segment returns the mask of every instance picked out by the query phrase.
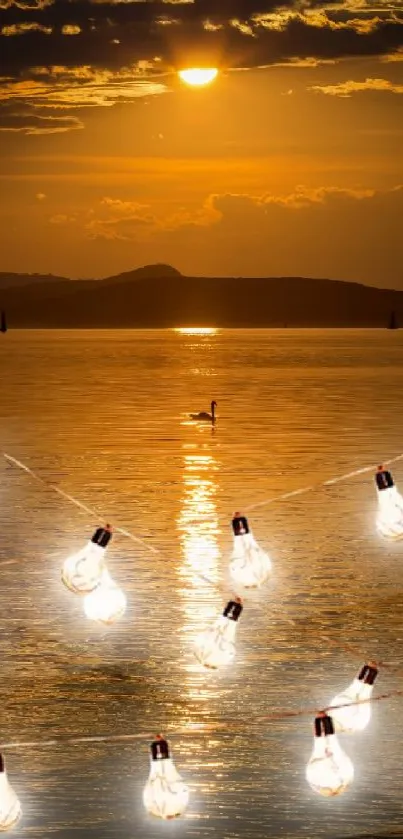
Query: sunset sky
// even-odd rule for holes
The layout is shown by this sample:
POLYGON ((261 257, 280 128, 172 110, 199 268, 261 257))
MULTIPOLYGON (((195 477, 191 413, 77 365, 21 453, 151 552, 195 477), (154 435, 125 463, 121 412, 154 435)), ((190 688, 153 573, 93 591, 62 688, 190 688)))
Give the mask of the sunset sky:
POLYGON ((323 3, 312 0, 289 0, 278 5, 272 0, 173 0, 105 2, 101 0, 0 0, 0 253, 0 271, 50 272, 71 277, 104 277, 151 262, 167 262, 186 274, 253 276, 294 275, 343 279, 403 289, 403 6, 400 0, 351 0, 323 3), (187 87, 177 76, 178 69, 197 66, 216 67, 221 71, 210 85, 199 89, 187 87))

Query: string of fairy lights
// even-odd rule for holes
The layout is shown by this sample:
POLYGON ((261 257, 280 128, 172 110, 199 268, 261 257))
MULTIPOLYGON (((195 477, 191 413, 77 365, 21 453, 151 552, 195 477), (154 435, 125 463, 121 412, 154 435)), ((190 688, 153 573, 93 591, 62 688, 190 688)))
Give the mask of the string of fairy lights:
MULTIPOLYGON (((253 719, 256 723, 314 715, 314 741, 312 753, 306 768, 306 780, 313 791, 324 797, 334 797, 344 792, 354 781, 354 767, 352 761, 340 744, 336 734, 356 734, 367 728, 371 718, 371 704, 403 695, 403 690, 398 689, 372 696, 379 669, 388 668, 391 673, 403 672, 400 666, 388 662, 371 660, 364 663, 350 684, 321 709, 309 707, 292 710, 272 709, 268 714, 253 719)), ((113 624, 125 613, 127 597, 110 575, 105 558, 108 545, 112 536, 112 527, 106 525, 97 529, 91 540, 77 553, 67 558, 61 571, 62 581, 71 592, 82 597, 86 618, 105 625, 113 624)), ((151 744, 151 768, 143 793, 143 803, 148 813, 163 819, 176 818, 184 813, 189 802, 189 789, 178 772, 171 756, 168 741, 158 734, 151 744)), ((271 559, 254 538, 246 516, 236 512, 232 521, 233 533, 233 547, 229 567, 233 581, 244 589, 260 588, 270 577, 272 570, 271 559)), ((229 665, 235 658, 238 621, 242 613, 244 598, 236 596, 226 604, 224 611, 196 640, 194 646, 195 657, 204 668, 214 670, 229 665)), ((379 534, 387 540, 403 539, 403 500, 386 466, 403 459, 403 453, 388 460, 376 473, 378 504, 376 527, 379 534)), ((60 737, 40 741, 4 743, 0 751, 83 743, 119 742, 151 738, 151 733, 135 733, 60 737)), ((8 780, 3 758, 0 753, 0 830, 9 830, 19 822, 22 812, 18 797, 8 780)), ((263 500, 247 507, 246 511, 301 495, 319 487, 326 487, 374 470, 376 466, 367 466, 317 484, 263 500)), ((33 470, 9 454, 3 453, 4 459, 91 516, 99 516, 97 512, 55 485, 46 481, 33 470)), ((227 724, 211 721, 207 724, 199 723, 174 733, 183 735, 227 728, 227 724)), ((161 551, 125 529, 115 526, 116 532, 140 545, 150 552, 161 556, 161 551)), ((221 594, 221 589, 204 574, 196 574, 201 579, 221 594)), ((345 644, 345 649, 357 655, 357 650, 345 644)), ((329 637, 327 641, 340 647, 340 643, 329 637)))

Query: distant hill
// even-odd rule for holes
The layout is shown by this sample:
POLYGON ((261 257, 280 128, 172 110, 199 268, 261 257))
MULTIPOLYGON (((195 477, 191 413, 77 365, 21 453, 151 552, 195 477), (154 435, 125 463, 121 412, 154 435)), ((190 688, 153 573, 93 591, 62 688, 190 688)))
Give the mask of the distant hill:
POLYGON ((181 325, 235 327, 387 327, 392 310, 396 312, 398 322, 403 326, 403 292, 375 288, 349 282, 295 277, 263 278, 218 278, 186 277, 168 265, 153 265, 100 280, 75 280, 50 276, 0 274, 0 306, 6 310, 9 328, 161 328, 181 325), (23 276, 31 278, 26 284, 20 281, 23 276), (1 281, 6 275, 7 288, 1 281))
POLYGON ((0 272, 0 290, 5 288, 12 287, 16 288, 33 284, 48 283, 58 282, 67 280, 65 278, 56 276, 49 274, 45 275, 37 274, 20 274, 4 272, 0 272))
POLYGON ((152 264, 154 265, 149 265, 101 280, 105 284, 111 284, 150 279, 170 279, 175 277, 177 278, 182 276, 179 271, 171 266, 163 264, 152 264))

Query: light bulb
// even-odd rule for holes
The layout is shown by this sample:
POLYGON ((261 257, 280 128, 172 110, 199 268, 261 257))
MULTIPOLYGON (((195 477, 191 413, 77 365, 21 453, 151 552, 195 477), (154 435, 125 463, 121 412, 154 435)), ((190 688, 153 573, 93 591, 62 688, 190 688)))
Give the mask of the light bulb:
POLYGON ((216 669, 224 665, 231 663, 235 656, 235 642, 237 622, 242 611, 242 607, 240 597, 234 600, 229 601, 223 613, 214 623, 212 627, 199 636, 195 644, 195 654, 200 663, 207 668, 216 669))
POLYGON ((124 614, 126 607, 126 597, 123 591, 118 587, 105 567, 102 573, 101 580, 97 588, 87 595, 84 600, 84 610, 87 618, 108 625, 113 623, 124 614))
POLYGON ((257 587, 263 584, 271 572, 272 567, 270 558, 262 549, 255 540, 251 532, 243 534, 234 535, 234 546, 230 561, 230 573, 235 581, 246 588, 257 587))
POLYGON ((167 741, 161 735, 157 735, 156 739, 151 745, 151 762, 150 773, 142 795, 145 808, 150 814, 163 819, 170 819, 180 816, 186 809, 189 798, 189 790, 179 774, 170 755, 167 741))
POLYGON ((350 704, 369 699, 373 691, 374 684, 378 671, 376 667, 370 664, 366 664, 361 669, 358 675, 343 693, 336 696, 330 704, 329 711, 330 712, 337 731, 353 733, 351 732, 361 731, 368 725, 371 715, 370 701, 363 702, 360 704, 350 704), (337 706, 347 706, 337 708, 337 706))
POLYGON ((388 539, 395 540, 403 538, 403 499, 394 484, 393 486, 377 491, 378 499, 378 511, 376 520, 376 524, 379 534, 388 539))
POLYGON ((313 751, 306 768, 306 778, 313 791, 325 797, 331 797, 343 793, 352 782, 354 775, 354 768, 350 759, 342 749, 335 734, 332 718, 325 713, 321 713, 315 718, 313 751))
POLYGON ((79 552, 69 557, 65 562, 62 571, 62 580, 65 586, 71 591, 78 594, 84 594, 92 591, 99 585, 105 565, 105 549, 99 545, 89 541, 87 545, 79 552))
POLYGON ((247 518, 240 512, 235 512, 232 521, 232 527, 234 538, 233 551, 230 560, 230 572, 235 581, 246 588, 260 586, 267 578, 271 570, 271 561, 267 554, 262 550, 255 540, 250 530, 247 518))
POLYGON ((0 831, 6 831, 14 827, 20 820, 22 813, 21 806, 16 794, 8 781, 3 758, 0 754, 0 831))

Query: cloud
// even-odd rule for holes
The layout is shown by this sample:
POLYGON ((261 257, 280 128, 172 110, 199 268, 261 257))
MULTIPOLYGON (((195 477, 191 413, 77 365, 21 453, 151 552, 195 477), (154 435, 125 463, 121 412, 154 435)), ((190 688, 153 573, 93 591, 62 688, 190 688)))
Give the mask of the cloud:
MULTIPOLYGON (((72 113, 78 109, 110 107, 168 93, 174 86, 175 71, 180 67, 203 63, 230 71, 269 67, 313 68, 333 64, 346 57, 377 57, 387 63, 397 62, 403 55, 403 22, 395 7, 395 0, 378 0, 376 5, 364 0, 239 0, 146 0, 0 0, 0 130, 36 134, 59 133, 82 128, 84 118, 76 119, 72 113), (20 108, 12 117, 1 106, 17 100, 20 108), (70 117, 57 122, 57 113, 50 117, 49 112, 62 110, 70 117), (21 117, 21 107, 29 117, 28 122, 21 117)), ((315 91, 348 97, 353 90, 334 92, 322 86, 315 91)))
POLYGON ((17 9, 28 10, 39 10, 44 8, 45 6, 50 5, 55 1, 53 0, 0 0, 0 9, 9 9, 13 7, 17 9))
POLYGON ((46 199, 46 194, 42 193, 38 193, 37 192, 36 197, 38 201, 42 201, 46 199))
MULTIPOLYGON (((100 107, 111 107, 117 103, 130 103, 140 98, 158 95, 166 91, 162 81, 144 79, 145 68, 140 64, 114 72, 107 70, 96 70, 87 65, 71 68, 60 65, 55 65, 51 67, 39 66, 32 68, 31 78, 22 80, 0 79, 0 126, 4 121, 1 110, 12 103, 18 103, 19 108, 31 113, 30 126, 41 125, 43 130, 46 120, 56 119, 46 115, 49 110, 59 110, 72 111, 78 109, 100 107)), ((59 130, 68 131, 83 127, 83 123, 72 115, 63 117, 64 122, 59 124, 59 130)), ((48 131, 36 131, 32 130, 25 133, 56 133, 48 131)))
POLYGON ((66 133, 66 132, 83 128, 83 123, 77 118, 73 116, 61 116, 44 115, 30 111, 28 108, 19 108, 18 104, 14 111, 9 105, 0 109, 0 132, 5 132, 22 133, 28 135, 40 135, 66 133))
POLYGON ((87 215, 81 218, 85 235, 90 239, 103 239, 108 240, 131 241, 142 239, 158 226, 157 220, 150 210, 149 206, 133 201, 124 201, 118 198, 104 197, 95 208, 90 210, 87 215))
POLYGON ((349 98, 355 93, 370 91, 384 92, 384 91, 396 94, 403 94, 403 84, 394 83, 385 79, 375 78, 368 78, 361 82, 350 80, 336 84, 330 85, 318 85, 312 86, 308 89, 317 93, 344 98, 349 98))
POLYGON ((29 23, 18 23, 7 26, 3 26, 0 31, 0 35, 8 37, 23 35, 30 32, 40 32, 46 35, 50 35, 52 32, 52 28, 44 26, 39 23, 33 22, 29 23))
POLYGON ((4 73, 16 78, 29 73, 32 67, 40 65, 49 67, 57 64, 72 68, 87 65, 94 69, 117 71, 142 61, 151 62, 157 57, 165 71, 201 58, 225 68, 262 66, 295 58, 339 59, 348 56, 393 55, 403 44, 403 23, 396 10, 394 0, 380 0, 375 7, 366 0, 345 0, 341 2, 306 0, 230 0, 222 4, 214 0, 196 0, 192 2, 167 2, 163 0, 125 0, 121 2, 101 2, 86 0, 48 2, 37 0, 0 0, 2 9, 1 64, 4 73), (14 35, 23 34, 24 50, 18 43, 14 35))
POLYGON ((403 215, 403 185, 387 190, 358 189, 352 190, 329 187, 310 189, 300 185, 292 193, 282 196, 268 194, 256 196, 245 194, 212 194, 205 204, 210 210, 210 224, 197 225, 197 215, 174 228, 162 228, 155 232, 155 248, 168 254, 169 258, 180 252, 185 271, 195 271, 214 275, 243 276, 304 276, 340 278, 401 287, 401 265, 403 257, 403 243, 401 235, 401 219, 403 215))
MULTIPOLYGON (((292 212, 339 204, 343 202, 352 202, 371 201, 377 193, 373 190, 367 189, 345 189, 337 187, 329 187, 309 188, 302 185, 296 187, 295 191, 283 196, 268 194, 260 196, 250 196, 246 194, 229 194, 213 195, 209 197, 208 204, 218 213, 215 221, 224 219, 229 208, 232 215, 249 213, 254 216, 267 217, 275 208, 292 212)), ((393 193, 400 194, 401 189, 403 195, 403 187, 398 187, 393 193)))
POLYGON ((163 217, 157 217, 153 212, 150 205, 134 201, 129 201, 111 197, 104 197, 95 206, 88 209, 73 210, 68 213, 58 213, 48 218, 49 223, 60 226, 75 225, 81 230, 86 238, 94 240, 103 240, 127 242, 149 240, 161 231, 168 231, 183 230, 189 226, 209 227, 215 222, 220 220, 220 212, 213 207, 212 200, 208 199, 199 210, 192 212, 182 209, 163 217))
POLYGON ((80 26, 65 24, 67 25, 63 25, 61 29, 62 35, 79 35, 82 31, 80 26))
POLYGON ((396 52, 382 56, 380 57, 380 61, 384 63, 393 63, 402 62, 403 60, 403 47, 399 48, 396 52))

